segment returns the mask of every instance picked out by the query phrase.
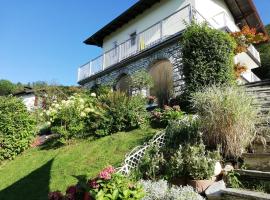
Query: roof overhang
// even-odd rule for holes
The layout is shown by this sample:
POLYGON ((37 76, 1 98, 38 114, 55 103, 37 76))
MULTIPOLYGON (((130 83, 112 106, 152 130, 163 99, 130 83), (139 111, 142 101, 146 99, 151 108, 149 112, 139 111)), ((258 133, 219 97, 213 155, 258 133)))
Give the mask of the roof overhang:
POLYGON ((97 32, 84 41, 85 44, 91 45, 95 45, 101 47, 103 43, 103 39, 108 35, 112 33, 142 13, 146 10, 153 6, 155 4, 161 1, 159 0, 139 0, 138 2, 128 9, 127 10, 112 21, 97 32))
POLYGON ((268 34, 262 21, 254 4, 252 0, 225 0, 225 2, 230 10, 235 19, 235 23, 241 28, 246 25, 247 25, 252 28, 256 28, 257 32, 265 34, 268 38, 268 34))

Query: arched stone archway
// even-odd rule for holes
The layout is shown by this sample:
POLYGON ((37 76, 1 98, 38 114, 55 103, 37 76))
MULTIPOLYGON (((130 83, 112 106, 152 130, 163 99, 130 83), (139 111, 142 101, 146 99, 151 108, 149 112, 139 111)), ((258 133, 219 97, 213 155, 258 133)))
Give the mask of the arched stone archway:
POLYGON ((125 74, 121 74, 118 78, 116 83, 115 88, 118 92, 119 91, 126 93, 127 95, 131 95, 131 87, 130 89, 131 77, 129 75, 125 74))
POLYGON ((173 92, 173 67, 172 63, 168 60, 166 59, 162 59, 164 60, 158 60, 152 64, 149 68, 149 73, 152 77, 154 82, 154 86, 150 89, 150 95, 152 96, 156 96, 158 100, 158 104, 161 106, 170 104, 169 103, 169 101, 172 96, 173 92))

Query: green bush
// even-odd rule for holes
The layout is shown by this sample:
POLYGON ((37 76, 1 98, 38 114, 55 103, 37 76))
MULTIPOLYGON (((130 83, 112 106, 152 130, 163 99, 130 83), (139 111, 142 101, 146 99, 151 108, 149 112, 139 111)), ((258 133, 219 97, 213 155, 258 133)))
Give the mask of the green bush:
POLYGON ((170 121, 175 120, 179 120, 183 118, 184 114, 185 113, 181 111, 179 106, 175 106, 171 107, 169 106, 165 106, 164 109, 157 108, 151 112, 151 118, 150 118, 152 126, 157 127, 162 127, 162 128, 166 127, 169 123, 170 121))
POLYGON ((99 128, 98 134, 102 135, 106 135, 114 132, 131 130, 132 129, 142 127, 147 123, 148 119, 148 114, 146 110, 146 100, 142 96, 138 95, 129 97, 124 93, 118 91, 114 92, 109 92, 108 94, 102 95, 98 98, 101 103, 106 107, 106 120, 102 121, 100 125, 100 130, 99 128))
POLYGON ((178 145, 193 144, 191 145, 196 144, 200 142, 199 125, 198 117, 195 115, 186 115, 180 120, 171 121, 168 125, 166 129, 165 145, 168 150, 171 149, 176 149, 180 146, 178 145))
POLYGON ((213 86, 193 94, 191 101, 200 118, 200 129, 203 134, 203 138, 207 146, 211 148, 217 148, 217 146, 221 145, 221 152, 225 157, 234 158, 239 157, 244 149, 249 143, 252 138, 255 134, 255 127, 258 117, 258 109, 253 106, 255 100, 245 92, 243 88, 237 87, 213 86))
POLYGON ((45 113, 45 117, 48 123, 51 127, 52 132, 59 134, 60 138, 60 142, 65 143, 66 140, 76 137, 85 137, 90 135, 94 135, 95 130, 99 128, 98 125, 99 121, 106 120, 104 116, 105 111, 101 105, 100 105, 95 97, 91 97, 86 95, 75 94, 75 95, 68 98, 68 100, 63 100, 59 103, 53 103, 49 109, 45 113))
POLYGON ((138 166, 134 173, 134 174, 137 179, 142 179, 140 178, 154 180, 158 180, 164 177, 166 168, 166 160, 165 160, 162 152, 160 152, 158 147, 154 145, 152 145, 147 149, 138 166))
POLYGON ((233 71, 233 62, 234 50, 236 46, 234 39, 228 34, 224 32, 211 28, 205 24, 203 25, 199 25, 193 22, 186 30, 183 35, 182 47, 183 57, 183 62, 184 66, 183 71, 185 77, 186 89, 185 93, 189 99, 189 95, 193 92, 198 91, 204 87, 214 84, 226 83, 229 84, 233 83, 235 79, 233 71))
POLYGON ((13 97, 0 97, 0 161, 6 159, 11 159, 28 148, 32 141, 34 137, 35 133, 35 122, 32 116, 28 113, 26 108, 20 99, 13 97))
POLYGON ((220 159, 219 152, 217 151, 210 152, 205 149, 205 145, 201 144, 197 145, 193 145, 195 146, 188 145, 184 148, 182 149, 183 153, 184 163, 185 164, 184 169, 184 174, 188 174, 187 175, 190 179, 197 180, 202 180, 209 179, 214 175, 214 171, 216 162, 220 161, 220 159))

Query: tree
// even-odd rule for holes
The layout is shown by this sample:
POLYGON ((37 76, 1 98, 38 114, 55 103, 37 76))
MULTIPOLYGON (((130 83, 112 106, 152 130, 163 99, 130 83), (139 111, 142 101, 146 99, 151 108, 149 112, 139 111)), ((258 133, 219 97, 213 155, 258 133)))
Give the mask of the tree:
POLYGON ((4 96, 12 94, 16 89, 16 85, 11 82, 8 80, 6 80, 2 79, 1 81, 0 79, 0 96, 4 96))
MULTIPOLYGON (((270 79, 270 42, 266 42, 268 43, 261 44, 257 46, 257 48, 260 53, 261 59, 261 67, 258 68, 254 70, 255 74, 256 74, 262 79, 270 79)), ((268 33, 269 36, 270 34, 270 24, 269 24, 265 26, 265 27, 268 33)))

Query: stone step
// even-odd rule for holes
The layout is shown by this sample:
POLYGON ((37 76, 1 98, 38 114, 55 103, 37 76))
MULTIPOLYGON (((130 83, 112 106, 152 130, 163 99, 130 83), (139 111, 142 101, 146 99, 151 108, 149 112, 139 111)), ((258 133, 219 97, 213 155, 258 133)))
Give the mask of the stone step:
POLYGON ((240 174, 240 176, 244 177, 245 179, 249 179, 253 180, 256 179, 270 181, 270 170, 269 172, 254 170, 248 170, 238 169, 240 170, 235 170, 236 172, 240 174))
POLYGON ((242 156, 244 160, 244 162, 247 166, 248 169, 251 170, 270 171, 270 153, 243 153, 242 156))
POLYGON ((247 190, 231 188, 221 189, 221 199, 224 200, 232 200, 230 199, 237 200, 270 200, 270 194, 268 194, 260 192, 256 192, 247 190))

